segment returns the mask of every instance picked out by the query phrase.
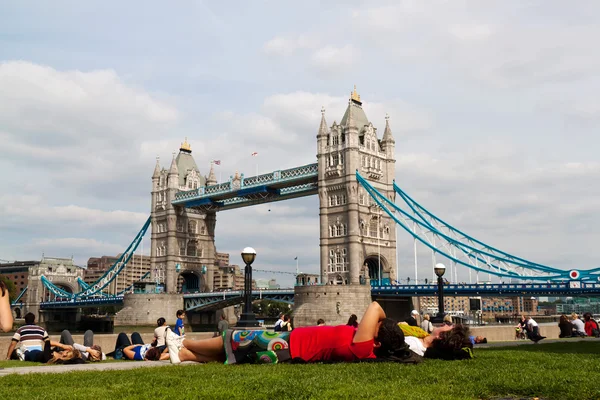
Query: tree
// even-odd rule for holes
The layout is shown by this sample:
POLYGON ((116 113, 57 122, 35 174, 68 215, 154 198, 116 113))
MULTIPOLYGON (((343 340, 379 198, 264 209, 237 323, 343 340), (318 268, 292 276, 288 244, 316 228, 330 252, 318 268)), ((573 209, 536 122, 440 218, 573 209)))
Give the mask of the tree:
POLYGON ((9 299, 11 303, 15 300, 18 295, 17 292, 16 288, 13 282, 6 277, 1 275, 0 274, 0 279, 5 285, 9 292, 9 299))

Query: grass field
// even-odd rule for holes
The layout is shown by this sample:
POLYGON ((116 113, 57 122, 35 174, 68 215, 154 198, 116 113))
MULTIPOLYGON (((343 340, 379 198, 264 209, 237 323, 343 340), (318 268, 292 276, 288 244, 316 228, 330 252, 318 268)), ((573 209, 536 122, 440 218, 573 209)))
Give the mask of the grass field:
MULTIPOLYGON (((0 378, 0 392, 3 398, 52 399, 172 399, 176 398, 245 399, 371 398, 378 399, 388 398, 427 399, 531 399, 535 397, 542 399, 600 399, 600 342, 555 343, 486 349, 477 349, 475 360, 448 362, 430 359, 418 365, 407 365, 384 363, 290 365, 250 365, 228 366, 215 364, 145 368, 124 371, 86 372, 54 374, 11 375, 0 378)), ((15 362, 0 362, 0 367, 13 367, 15 362)))

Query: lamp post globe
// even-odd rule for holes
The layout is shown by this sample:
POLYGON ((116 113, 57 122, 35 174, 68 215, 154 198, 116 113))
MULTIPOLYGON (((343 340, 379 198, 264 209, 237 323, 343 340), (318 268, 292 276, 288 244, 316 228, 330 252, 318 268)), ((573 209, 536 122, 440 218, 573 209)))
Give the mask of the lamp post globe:
POLYGON ((442 277, 444 274, 446 269, 445 265, 441 263, 437 263, 434 268, 434 271, 438 278, 437 280, 438 288, 438 314, 436 318, 436 322, 442 322, 445 314, 444 306, 443 285, 443 281, 442 277))
POLYGON ((441 277, 445 274, 446 269, 445 265, 441 263, 437 263, 434 268, 434 273, 435 271, 436 276, 441 277))
POLYGON ((251 247, 247 247, 242 250, 242 251, 241 255, 243 260, 246 265, 251 265, 254 261, 256 257, 256 251, 251 247))
POLYGON ((245 264, 244 283, 244 292, 243 296, 244 302, 244 306, 243 311, 237 324, 237 327, 255 327, 259 326, 254 313, 252 311, 252 269, 251 265, 255 260, 256 256, 256 252, 252 247, 247 247, 242 250, 241 256, 245 264))

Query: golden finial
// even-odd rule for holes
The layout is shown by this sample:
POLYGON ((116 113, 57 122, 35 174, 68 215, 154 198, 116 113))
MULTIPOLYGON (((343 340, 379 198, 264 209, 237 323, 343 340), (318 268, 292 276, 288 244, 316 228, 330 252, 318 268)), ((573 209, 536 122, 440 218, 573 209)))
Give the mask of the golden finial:
POLYGON ((180 150, 182 151, 191 152, 191 147, 187 140, 187 137, 185 137, 185 141, 181 144, 180 150))
POLYGON ((356 85, 354 85, 354 89, 352 93, 351 94, 351 100, 356 102, 361 103, 360 96, 357 92, 356 89, 356 85))

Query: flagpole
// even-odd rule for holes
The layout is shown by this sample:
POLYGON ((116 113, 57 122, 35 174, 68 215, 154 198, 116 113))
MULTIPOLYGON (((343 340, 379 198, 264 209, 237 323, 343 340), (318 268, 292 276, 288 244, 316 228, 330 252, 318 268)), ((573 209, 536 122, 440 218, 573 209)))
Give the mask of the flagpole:
POLYGON ((300 274, 299 273, 299 264, 298 257, 295 258, 296 262, 296 275, 300 274))

